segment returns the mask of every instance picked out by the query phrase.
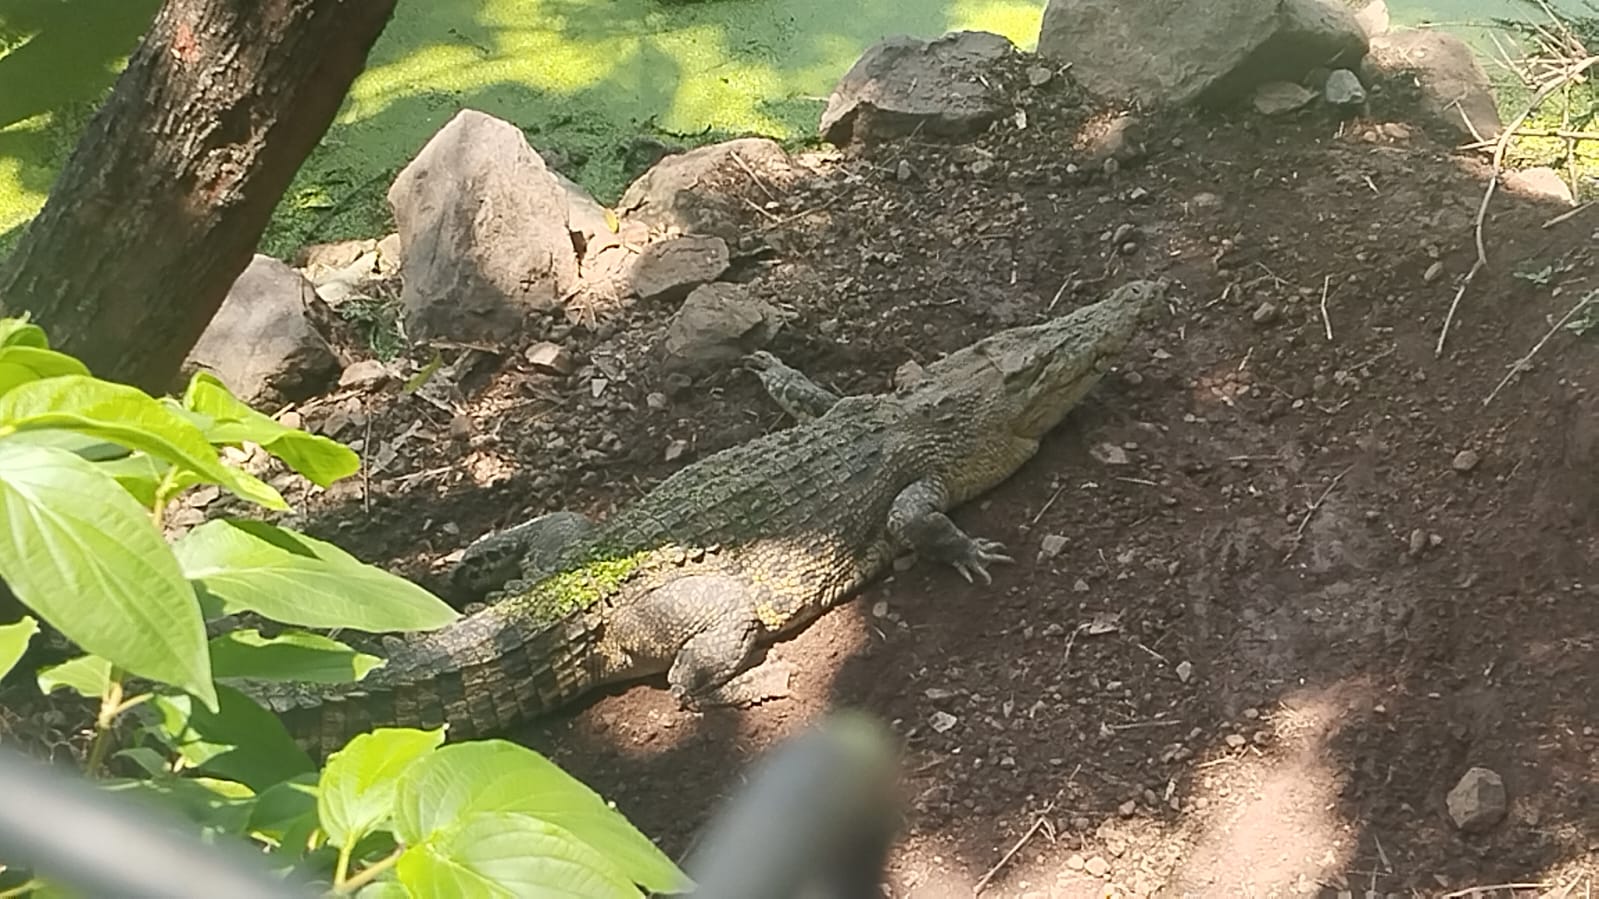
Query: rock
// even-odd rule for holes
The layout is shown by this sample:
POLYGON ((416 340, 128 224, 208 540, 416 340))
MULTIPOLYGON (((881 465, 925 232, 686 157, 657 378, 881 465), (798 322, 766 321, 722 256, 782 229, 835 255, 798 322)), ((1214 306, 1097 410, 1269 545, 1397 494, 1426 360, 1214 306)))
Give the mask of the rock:
POLYGON ((1376 71, 1391 75, 1406 73, 1412 75, 1422 94, 1422 106, 1429 117, 1467 137, 1477 134, 1484 138, 1495 138, 1503 128, 1488 78, 1469 46, 1458 37, 1436 29, 1403 29, 1371 38, 1369 64, 1376 71))
POLYGON ((525 358, 531 366, 546 373, 564 376, 572 374, 576 369, 576 363, 572 356, 564 347, 549 341, 544 341, 530 345, 525 354, 525 358))
POLYGON ((1507 189, 1533 198, 1558 202, 1568 206, 1576 204, 1569 186, 1561 175, 1552 168, 1544 167, 1534 167, 1506 172, 1503 177, 1503 183, 1507 189))
POLYGON ((696 287, 713 281, 729 269, 729 250, 725 240, 711 236, 683 236, 670 238, 650 245, 637 256, 630 273, 631 289, 642 299, 653 302, 675 302, 684 298, 696 287))
POLYGON ((778 311, 763 300, 748 297, 742 284, 712 283, 694 289, 669 323, 664 340, 666 362, 668 369, 691 369, 733 361, 765 345, 781 326, 782 319, 778 311))
POLYGON ((1181 683, 1186 684, 1192 679, 1194 666, 1191 661, 1185 660, 1175 666, 1175 672, 1181 683))
MULTIPOLYGON (((1085 126, 1079 136, 1085 158, 1089 163, 1104 168, 1113 162, 1117 164, 1136 161, 1146 153, 1143 138, 1144 129, 1142 120, 1129 113, 1122 113, 1098 126, 1090 125, 1085 126)), ((1107 174, 1115 174, 1108 167, 1107 174)))
POLYGON ((341 372, 341 362, 308 317, 308 305, 316 301, 313 285, 298 272, 277 259, 257 254, 237 279, 184 364, 184 379, 197 369, 211 370, 244 402, 255 405, 300 401, 326 389, 341 372))
POLYGON ((1423 274, 1424 283, 1430 284, 1434 282, 1443 275, 1445 269, 1442 261, 1435 261, 1429 265, 1423 274))
POLYGON ((1371 0, 1362 4, 1357 1, 1353 9, 1354 19, 1369 39, 1385 34, 1390 30, 1390 15, 1386 0, 1371 0))
POLYGON ((1316 65, 1332 68, 1356 65, 1367 50, 1367 38, 1349 9, 1334 0, 1169 0, 1162 2, 1128 2, 1124 0, 1048 0, 1036 50, 1041 55, 1071 63, 1073 77, 1092 92, 1118 100, 1132 100, 1155 106, 1196 102, 1214 106, 1230 105, 1246 98, 1256 86, 1271 81, 1299 82, 1316 65))
POLYGON ((399 234, 395 232, 387 235, 377 242, 375 249, 378 255, 378 270, 381 275, 389 275, 399 271, 402 263, 402 246, 399 234))
POLYGON ((1447 811, 1456 826, 1464 832, 1479 832, 1489 829, 1503 819, 1507 810, 1507 794, 1501 777, 1494 771, 1481 767, 1472 767, 1446 796, 1447 811))
POLYGON ((618 214, 658 229, 713 235, 734 246, 742 235, 738 223, 748 211, 741 200, 717 189, 716 183, 733 179, 746 184, 750 176, 731 158, 734 154, 773 187, 799 180, 801 173, 778 143, 764 138, 744 138, 693 149, 688 152, 666 156, 628 186, 617 208, 618 214))
POLYGON ((331 271, 346 268, 366 254, 377 249, 377 241, 369 239, 355 239, 304 246, 296 252, 291 263, 294 267, 306 270, 306 274, 314 283, 319 281, 318 273, 325 270, 331 271))
POLYGON ((1240 734, 1234 733, 1225 736, 1224 741, 1227 746, 1232 749, 1240 749, 1247 745, 1247 738, 1240 734))
POLYGON ((1048 534, 1042 539, 1039 554, 1041 559, 1049 559, 1059 556, 1067 544, 1067 539, 1063 535, 1055 534, 1048 534))
POLYGON ((1323 99, 1330 105, 1340 108, 1357 108, 1365 104, 1367 95, 1364 87, 1355 73, 1348 69, 1339 69, 1330 73, 1322 89, 1323 99))
POLYGON ((1054 75, 1054 71, 1050 66, 1034 65, 1027 68, 1027 79, 1030 86, 1035 87, 1041 87, 1049 83, 1052 79, 1054 75))
POLYGON ((1085 864, 1084 869, 1091 875, 1097 877, 1103 877, 1109 872, 1110 868, 1109 862, 1101 856, 1096 855, 1088 859, 1085 864))
POLYGON ((1251 313, 1251 319, 1254 324, 1263 326, 1271 324, 1277 321, 1280 313, 1278 307, 1269 302, 1263 302, 1251 313))
POLYGON ((440 336, 463 340, 501 340, 520 329, 529 310, 559 307, 577 285, 578 261, 568 226, 571 205, 567 192, 515 126, 474 110, 462 110, 441 129, 390 186, 388 197, 398 225, 404 256, 402 303, 406 309, 408 330, 415 336, 440 336))
POLYGON ((1090 455, 1105 464, 1116 466, 1126 465, 1130 463, 1130 457, 1124 448, 1113 443, 1106 442, 1098 445, 1090 450, 1090 455))
POLYGON ((944 733, 948 731, 958 723, 958 719, 953 715, 943 711, 937 710, 930 715, 928 720, 931 729, 938 733, 944 733))
POLYGON ((1475 469, 1480 462, 1480 455, 1473 449, 1464 449, 1457 453, 1452 460, 1451 467, 1458 473, 1467 473, 1475 469))
POLYGON ((664 461, 669 463, 677 460, 685 454, 688 448, 688 442, 681 439, 674 439, 667 446, 663 455, 664 461))
POLYGON ((343 389, 362 389, 380 384, 390 376, 387 369, 382 362, 374 359, 355 362, 344 369, 338 380, 338 386, 343 389))
POLYGON ((914 386, 924 380, 926 376, 925 368, 914 360, 908 360, 895 369, 892 383, 897 390, 903 390, 914 386))
POLYGON ((1315 92, 1299 84, 1285 81, 1273 81, 1261 85, 1255 90, 1251 101, 1255 110, 1264 115, 1272 116, 1286 114, 1303 108, 1315 99, 1315 92))
POLYGON ((1409 534, 1407 544, 1407 553, 1412 558, 1418 558, 1425 552, 1428 543, 1426 532, 1420 528, 1414 528, 1409 534))
POLYGON ((917 133, 963 140, 975 136, 1007 110, 1001 91, 986 76, 994 63, 1015 53, 1015 46, 1005 37, 987 32, 962 30, 928 41, 901 35, 890 37, 870 47, 843 77, 830 95, 820 122, 820 132, 826 140, 841 147, 854 143, 876 143, 917 133))

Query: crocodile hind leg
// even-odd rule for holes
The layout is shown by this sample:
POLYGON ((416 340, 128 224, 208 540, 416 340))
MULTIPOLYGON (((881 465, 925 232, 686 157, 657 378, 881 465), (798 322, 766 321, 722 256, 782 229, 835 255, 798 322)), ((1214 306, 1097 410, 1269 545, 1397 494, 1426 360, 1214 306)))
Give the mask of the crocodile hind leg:
POLYGON ((514 579, 531 576, 552 566, 562 550, 586 536, 595 526, 593 521, 576 512, 559 511, 539 516, 507 529, 487 534, 470 544, 450 575, 452 589, 464 600, 476 600, 514 579))
POLYGON ((766 632, 754 592, 745 582, 725 574, 698 574, 681 577, 652 590, 646 600, 619 611, 611 625, 613 636, 636 658, 670 658, 666 679, 673 695, 685 708, 696 708, 721 705, 744 705, 787 695, 787 678, 792 669, 780 664, 760 661, 762 635, 766 632))
POLYGON ((888 531, 898 542, 913 549, 919 556, 953 566, 970 583, 976 575, 986 584, 993 582, 987 568, 989 564, 1014 562, 1000 542, 968 536, 947 516, 946 511, 952 505, 948 490, 935 479, 923 479, 907 487, 896 496, 889 513, 888 531))
POLYGON ((746 366, 757 374, 771 399, 796 421, 805 422, 822 416, 840 399, 838 395, 817 384, 805 375, 784 363, 771 353, 764 351, 757 351, 746 357, 746 366))

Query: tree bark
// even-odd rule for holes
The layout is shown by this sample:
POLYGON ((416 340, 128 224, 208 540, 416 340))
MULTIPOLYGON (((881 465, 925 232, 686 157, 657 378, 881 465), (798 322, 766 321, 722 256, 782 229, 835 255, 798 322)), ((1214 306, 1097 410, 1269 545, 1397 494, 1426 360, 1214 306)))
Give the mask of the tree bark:
POLYGON ((325 133, 393 11, 396 0, 167 0, 101 110, 92 118, 41 210, 0 268, 0 304, 12 314, 26 311, 46 330, 55 346, 82 359, 96 375, 159 392, 170 388, 182 362, 251 258, 271 215, 304 160, 325 133))

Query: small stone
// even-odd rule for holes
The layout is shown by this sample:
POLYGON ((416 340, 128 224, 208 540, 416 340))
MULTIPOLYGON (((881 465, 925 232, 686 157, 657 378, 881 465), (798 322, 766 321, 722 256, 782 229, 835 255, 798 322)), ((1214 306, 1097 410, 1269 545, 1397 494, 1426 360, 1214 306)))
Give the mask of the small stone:
POLYGON ((1446 804, 1450 817, 1458 828, 1467 832, 1479 832, 1491 828, 1503 818, 1507 810, 1507 794, 1501 777, 1494 771, 1480 767, 1472 767, 1446 796, 1446 804))
POLYGON ((1210 192, 1201 192, 1194 195, 1189 204, 1196 208, 1205 209, 1210 209, 1219 208, 1222 204, 1222 200, 1217 194, 1210 192))
POLYGON ((1041 543, 1040 554, 1040 559, 1051 559, 1059 555, 1065 548, 1067 541, 1066 537, 1058 534, 1049 534, 1044 537, 1041 543))
POLYGON ((651 392, 646 397, 646 404, 649 409, 656 411, 660 411, 666 409, 669 401, 665 394, 658 392, 651 392))
POLYGON ((1226 735, 1224 739, 1227 746, 1232 749, 1242 749, 1249 741, 1241 734, 1234 733, 1226 735))
POLYGON ((1142 384, 1144 379, 1142 374, 1134 370, 1123 372, 1123 380, 1130 386, 1138 386, 1142 384))
POLYGON ((1465 449, 1456 454, 1453 459, 1451 465, 1454 471, 1464 474, 1473 470, 1480 462, 1480 456, 1475 450, 1465 449))
POLYGON ((1103 877, 1109 873, 1110 867, 1109 863, 1102 857, 1097 855, 1087 860, 1085 864, 1085 870, 1091 875, 1097 877, 1103 877))
POLYGON ((1418 557, 1425 551, 1427 544, 1427 539, 1426 532, 1420 528, 1416 528, 1411 531, 1408 538, 1408 554, 1412 557, 1418 557))
POLYGON ((664 453, 664 461, 669 462, 674 462, 683 456, 689 447, 687 441, 680 439, 674 439, 667 446, 664 453))
POLYGON ((1279 316, 1279 308, 1269 302, 1263 302, 1251 313, 1251 320, 1258 325, 1268 325, 1276 321, 1279 316))
POLYGON ((903 182, 910 181, 914 176, 914 172, 909 162, 903 159, 898 162, 896 170, 896 176, 897 180, 903 182))
POLYGON ((1136 226, 1130 223, 1123 223, 1114 230, 1111 240, 1113 243, 1120 244, 1126 241, 1136 233, 1136 226))
POLYGON ((388 378, 388 371, 381 361, 374 360, 363 360, 354 363, 344 369, 339 378, 338 387, 345 389, 358 389, 374 386, 381 383, 388 378))
POLYGON ((1127 198, 1128 202, 1133 203, 1138 203, 1147 200, 1150 196, 1149 191, 1140 186, 1134 188, 1128 193, 1127 198))
POLYGON ((457 414, 452 417, 449 427, 450 437, 462 440, 469 438, 475 430, 474 423, 469 416, 462 414, 457 414))
POLYGON ((1330 73, 1323 88, 1323 97, 1329 105, 1342 108, 1359 107, 1366 102, 1367 94, 1357 75, 1348 69, 1339 69, 1330 73))
POLYGON ((591 396, 597 400, 609 386, 609 379, 601 377, 596 377, 591 380, 589 385, 591 396))
POLYGON ((879 600, 873 604, 871 611, 874 618, 886 618, 889 612, 889 603, 885 600, 879 600))
POLYGON ((1288 82, 1269 82, 1256 89, 1252 102, 1255 110, 1263 115, 1273 116, 1286 114, 1303 108, 1315 99, 1316 94, 1301 85, 1288 82))
POLYGON ((1085 858, 1079 853, 1073 853, 1066 858, 1065 865, 1069 870, 1083 870, 1086 864, 1085 858))
POLYGON ((290 409, 284 412, 278 417, 278 421, 283 427, 298 430, 303 428, 303 417, 299 411, 290 409))
POLYGON ((924 690, 924 694, 928 700, 935 702, 947 701, 954 698, 958 695, 956 691, 945 688, 929 688, 924 690))
POLYGON ((1181 683, 1188 684, 1192 678, 1193 672, 1193 664, 1189 661, 1185 660, 1176 665, 1175 672, 1181 683))
POLYGON ((1082 593, 1086 593, 1090 591, 1090 585, 1083 579, 1080 578, 1074 581, 1073 588, 1074 592, 1082 593))
POLYGON ((1114 443, 1103 443, 1093 448, 1090 452, 1093 457, 1107 465, 1122 466, 1130 463, 1130 458, 1126 450, 1114 443))
POLYGON ((975 176, 981 176, 992 170, 995 166, 994 160, 983 158, 972 162, 968 167, 969 173, 975 176))
POLYGON ((948 731, 958 723, 958 719, 954 715, 941 711, 935 711, 929 717, 929 726, 937 733, 944 733, 948 731))
POLYGON ((1132 817, 1137 812, 1137 805, 1135 800, 1127 800, 1118 807, 1118 812, 1124 817, 1132 817))
POLYGON ((1048 83, 1052 80, 1054 73, 1050 67, 1041 65, 1036 65, 1028 68, 1027 73, 1028 83, 1033 87, 1041 87, 1048 83))
POLYGON ((576 363, 571 354, 564 347, 552 342, 544 341, 531 345, 525 353, 526 361, 536 369, 552 374, 566 376, 576 370, 576 363))
POLYGON ((1442 262, 1434 261, 1425 271, 1423 277, 1424 283, 1431 284, 1438 280, 1444 272, 1444 266, 1442 262))

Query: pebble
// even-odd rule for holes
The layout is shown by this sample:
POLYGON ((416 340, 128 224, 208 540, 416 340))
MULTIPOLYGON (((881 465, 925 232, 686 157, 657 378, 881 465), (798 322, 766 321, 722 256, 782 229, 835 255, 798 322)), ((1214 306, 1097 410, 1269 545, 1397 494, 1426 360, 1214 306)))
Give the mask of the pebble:
POLYGON ((1367 95, 1364 87, 1355 73, 1347 69, 1337 69, 1330 74, 1323 88, 1323 97, 1328 104, 1337 107, 1357 107, 1365 103, 1367 95))
POLYGON ((1114 443, 1104 443, 1094 447, 1091 451, 1092 456, 1107 465, 1122 466, 1130 463, 1130 458, 1126 450, 1114 443))
POLYGON ((646 406, 652 410, 659 411, 666 409, 669 401, 667 397, 664 393, 656 392, 651 392, 646 397, 646 406))
POLYGON ((342 371, 338 382, 338 386, 345 389, 370 387, 380 383, 387 379, 388 373, 382 362, 375 360, 363 360, 353 363, 342 371))
POLYGON ((1132 189, 1127 196, 1128 202, 1137 203, 1145 200, 1150 197, 1149 191, 1140 186, 1132 189))
POLYGON ((1411 531, 1408 538, 1408 552, 1411 557, 1418 557, 1423 553, 1427 546, 1427 536, 1424 530, 1417 528, 1411 531))
POLYGON ((1279 313, 1278 307, 1269 302, 1263 302, 1252 312, 1251 319, 1256 325, 1267 325, 1276 321, 1278 317, 1279 313))
POLYGON ((1130 223, 1124 223, 1117 227, 1113 233, 1112 242, 1121 244, 1128 240, 1136 231, 1136 226, 1130 223))
POLYGON ((903 159, 899 161, 896 170, 896 177, 898 181, 905 182, 911 180, 914 176, 914 172, 909 162, 903 159))
POLYGON ((1080 578, 1074 582, 1073 587, 1074 592, 1082 593, 1086 593, 1090 591, 1090 585, 1084 580, 1080 578))
POLYGON ((1067 537, 1057 534, 1048 534, 1042 538, 1040 550, 1040 559, 1050 559, 1056 557, 1063 551, 1067 543, 1067 537))
POLYGON ((576 370, 576 362, 572 355, 563 347, 553 342, 544 341, 531 345, 525 353, 526 361, 535 368, 551 374, 569 375, 576 370))
POLYGON ((1481 767, 1470 768, 1447 796, 1446 805, 1451 819, 1459 829, 1469 832, 1478 832, 1489 829, 1503 819, 1507 810, 1507 795, 1502 778, 1493 770, 1481 767))
POLYGON ((1144 380, 1143 375, 1136 371, 1128 371, 1123 374, 1123 381, 1130 386, 1138 386, 1142 384, 1144 380))
POLYGON ((929 726, 937 733, 944 733, 948 731, 958 723, 958 719, 954 715, 941 711, 935 711, 929 717, 929 726))
POLYGON ((1102 857, 1097 855, 1087 860, 1085 864, 1085 870, 1091 875, 1098 877, 1102 877, 1109 873, 1110 867, 1109 863, 1102 857))
POLYGON ((1480 455, 1475 451, 1468 448, 1457 453, 1452 460, 1451 466, 1457 473, 1466 473, 1472 471, 1480 462, 1480 455))
POLYGON ((1239 749, 1247 745, 1248 741, 1242 734, 1233 733, 1226 735, 1224 739, 1227 746, 1233 749, 1239 749))
POLYGON ((1137 812, 1137 805, 1135 800, 1127 800, 1118 807, 1118 812, 1124 817, 1132 817, 1137 812))
POLYGON ((1086 864, 1085 858, 1079 853, 1073 853, 1067 857, 1065 863, 1066 867, 1072 870, 1083 870, 1086 864))
POLYGON ((1193 666, 1191 661, 1185 660, 1176 665, 1175 672, 1181 683, 1187 684, 1191 680, 1193 673, 1193 666))
POLYGON ((887 600, 879 600, 873 604, 871 609, 873 617, 878 618, 884 618, 888 616, 889 612, 889 604, 887 600))
POLYGON ((1027 78, 1030 85, 1034 87, 1040 87, 1048 83, 1052 80, 1054 73, 1050 67, 1041 65, 1036 65, 1028 68, 1027 73, 1027 78))
POLYGON ((664 461, 669 462, 674 462, 683 456, 688 449, 688 445, 687 441, 680 439, 674 439, 667 446, 664 453, 664 461))
POLYGON ((1433 262, 1425 271, 1423 277, 1425 283, 1430 284, 1438 280, 1442 275, 1444 271, 1444 266, 1442 262, 1433 262))

